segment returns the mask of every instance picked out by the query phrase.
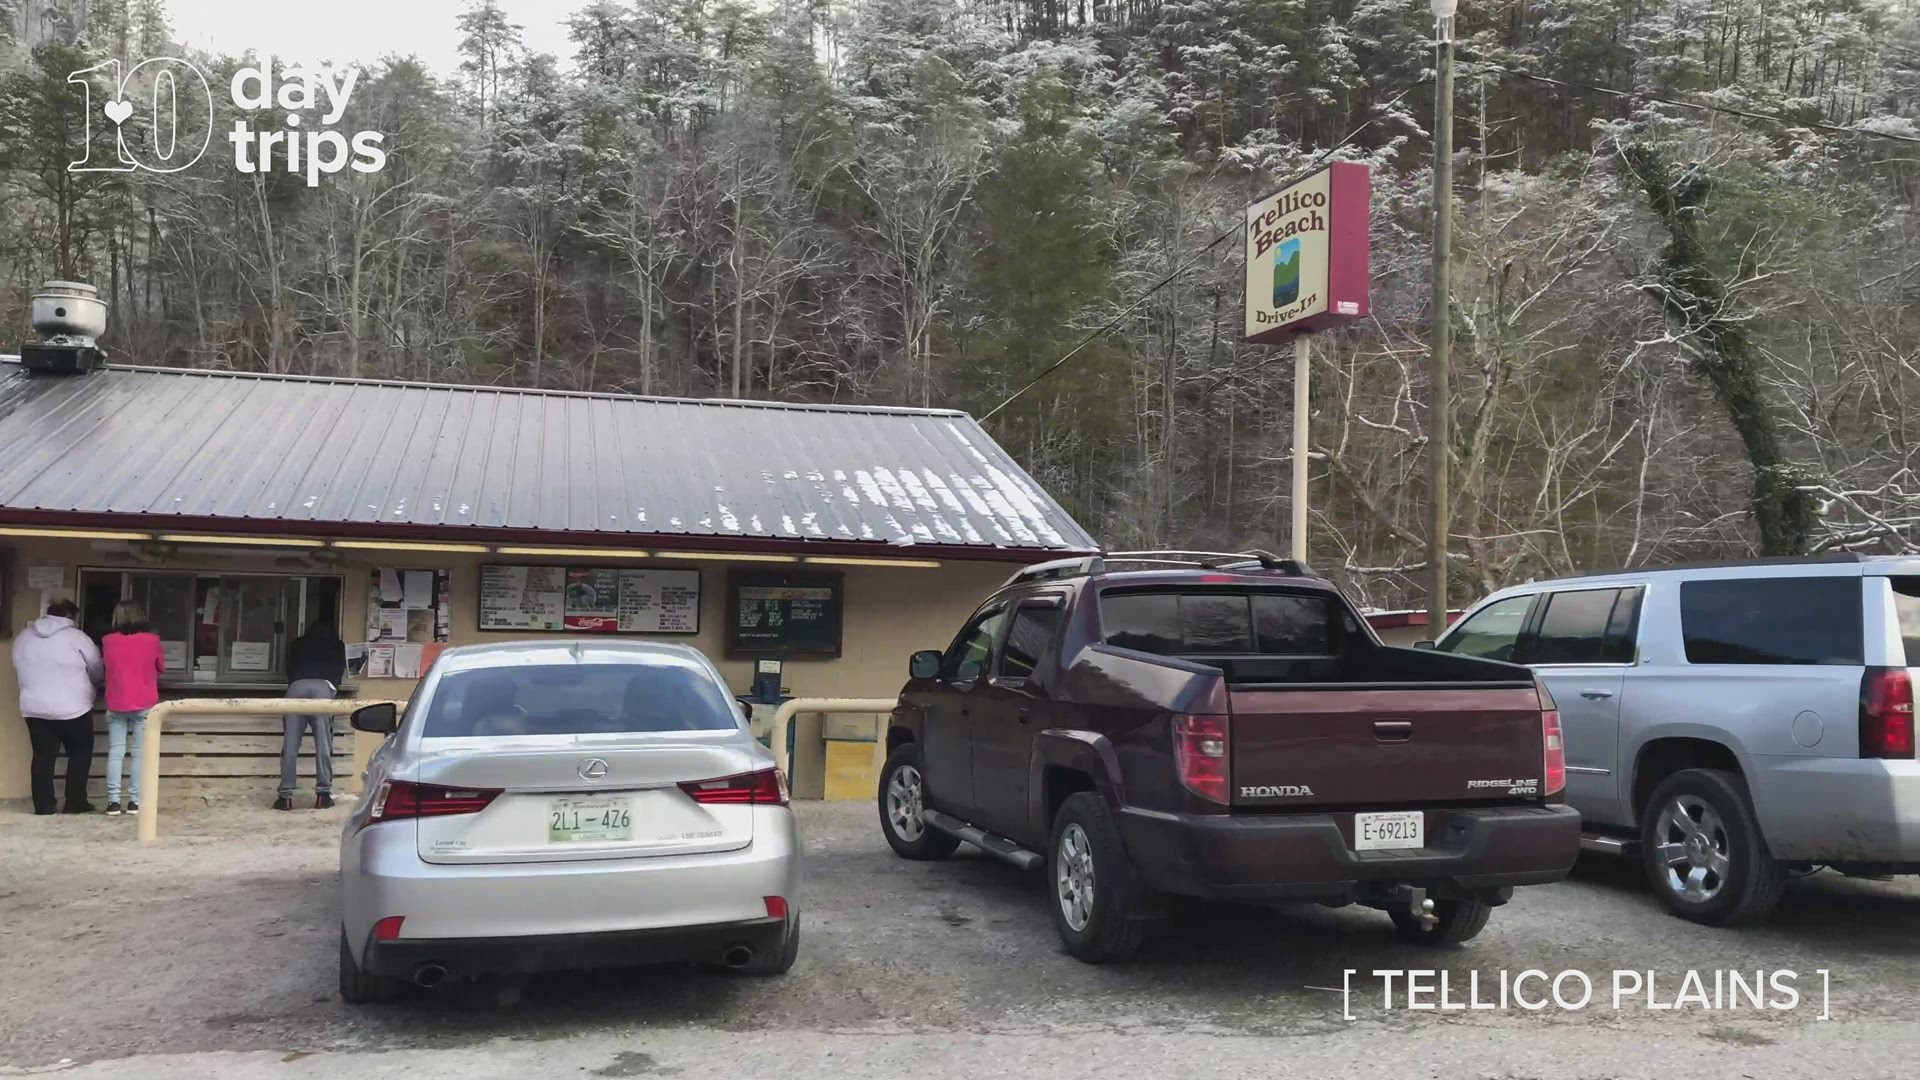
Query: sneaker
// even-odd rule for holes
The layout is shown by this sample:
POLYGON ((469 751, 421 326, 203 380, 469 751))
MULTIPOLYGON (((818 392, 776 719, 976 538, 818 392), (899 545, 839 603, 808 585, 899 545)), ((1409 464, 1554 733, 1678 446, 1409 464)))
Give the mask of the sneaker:
POLYGON ((95 813, 96 808, 92 803, 83 801, 76 803, 68 802, 64 808, 64 813, 72 815, 83 815, 95 813))
POLYGON ((116 801, 110 801, 107 806, 105 812, 106 816, 121 816, 123 812, 121 804, 116 801))
POLYGON ((272 808, 279 811, 291 811, 295 808, 291 796, 279 796, 273 804, 272 808))
POLYGON ((333 808, 336 802, 330 793, 321 793, 317 795, 315 806, 316 810, 324 810, 333 808))
POLYGON ((125 812, 130 815, 139 813, 139 805, 137 801, 129 801, 126 806, 125 812))

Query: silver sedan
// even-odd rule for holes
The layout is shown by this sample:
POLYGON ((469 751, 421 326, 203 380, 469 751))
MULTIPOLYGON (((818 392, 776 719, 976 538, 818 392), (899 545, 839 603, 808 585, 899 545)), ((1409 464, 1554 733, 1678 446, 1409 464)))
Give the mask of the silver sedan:
POLYGON ((758 975, 784 973, 796 960, 799 938, 800 845, 785 783, 767 751, 752 738, 716 667, 702 654, 686 646, 639 642, 563 641, 471 646, 445 651, 422 681, 401 717, 389 706, 370 706, 353 715, 354 727, 389 736, 370 761, 364 791, 341 840, 340 994, 354 1003, 390 996, 409 983, 429 988, 449 978, 661 962, 711 963, 758 975))

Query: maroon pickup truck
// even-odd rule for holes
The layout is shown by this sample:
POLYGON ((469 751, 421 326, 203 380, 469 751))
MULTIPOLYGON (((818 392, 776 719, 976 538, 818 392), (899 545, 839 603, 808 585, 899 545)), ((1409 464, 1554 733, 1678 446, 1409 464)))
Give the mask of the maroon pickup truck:
POLYGON ((918 652, 890 723, 878 796, 883 832, 896 853, 908 859, 943 859, 964 841, 1030 870, 1045 864, 1053 918, 1069 953, 1095 963, 1128 957, 1167 911, 1169 896, 1364 904, 1387 911, 1402 935, 1418 942, 1455 943, 1473 937, 1517 886, 1561 881, 1578 856, 1580 816, 1563 804, 1564 768, 1556 706, 1528 669, 1504 663, 1383 645, 1333 586, 1277 559, 1163 556, 1073 560, 1025 569, 983 603, 945 652, 918 652))

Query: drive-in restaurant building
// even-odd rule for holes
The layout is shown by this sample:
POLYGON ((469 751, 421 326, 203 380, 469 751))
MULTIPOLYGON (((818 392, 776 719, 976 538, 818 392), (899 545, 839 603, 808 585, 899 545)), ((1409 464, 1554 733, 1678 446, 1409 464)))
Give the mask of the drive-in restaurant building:
MULTIPOLYGON (((316 619, 334 618, 350 651, 347 697, 404 698, 437 653, 450 645, 548 635, 634 635, 688 642, 714 658, 737 693, 748 694, 763 661, 781 661, 776 685, 790 696, 892 696, 914 649, 944 646, 974 605, 1021 564, 1095 550, 1094 540, 969 417, 956 411, 661 398, 131 367, 62 376, 0 360, 0 620, 11 637, 58 596, 76 600, 89 633, 104 634, 119 599, 139 601, 164 642, 166 697, 276 696, 284 687, 287 644, 316 619)), ((278 718, 211 718, 174 724, 162 745, 165 793, 270 793, 278 770, 278 718)), ((26 725, 0 720, 0 800, 28 794, 26 725)), ((18 715, 14 671, 0 664, 0 713, 18 715)), ((350 790, 355 740, 340 738, 335 751, 350 790)), ((103 775, 105 737, 97 739, 95 776, 103 775)))

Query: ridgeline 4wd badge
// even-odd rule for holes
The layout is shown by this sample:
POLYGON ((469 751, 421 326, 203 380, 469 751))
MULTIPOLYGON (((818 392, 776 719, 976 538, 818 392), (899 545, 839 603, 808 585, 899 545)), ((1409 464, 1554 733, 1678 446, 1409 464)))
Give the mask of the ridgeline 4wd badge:
POLYGON ((1467 786, 1469 790, 1494 789, 1505 788, 1507 795, 1514 796, 1537 795, 1540 782, 1536 779, 1508 779, 1491 779, 1469 780, 1467 786))

